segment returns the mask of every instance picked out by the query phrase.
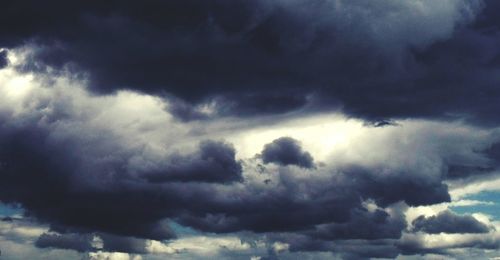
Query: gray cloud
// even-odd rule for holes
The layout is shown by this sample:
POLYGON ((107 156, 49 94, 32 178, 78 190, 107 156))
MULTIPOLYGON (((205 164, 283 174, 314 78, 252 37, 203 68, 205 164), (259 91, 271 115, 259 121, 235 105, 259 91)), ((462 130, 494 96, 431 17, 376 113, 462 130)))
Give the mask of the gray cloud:
POLYGON ((41 248, 54 248, 75 250, 81 252, 93 252, 100 251, 133 253, 142 254, 146 254, 147 252, 146 248, 148 244, 147 240, 130 237, 117 236, 103 233, 92 234, 88 233, 66 233, 62 234, 54 233, 44 233, 35 241, 35 246, 41 248))
POLYGON ((305 168, 313 168, 314 164, 312 156, 307 152, 302 150, 300 143, 296 140, 292 138, 288 137, 282 137, 271 142, 273 143, 266 144, 261 154, 261 157, 264 163, 269 163, 273 162, 282 165, 294 165, 305 168))
POLYGON ((488 226, 480 222, 473 217, 468 215, 461 216, 454 213, 448 210, 440 212, 439 215, 427 217, 421 215, 412 222, 413 230, 416 231, 420 231, 432 234, 443 233, 487 233, 491 230, 488 226))
POLYGON ((494 69, 498 37, 487 30, 498 28, 498 22, 490 11, 495 9, 495 1, 464 0, 443 2, 427 1, 418 2, 386 0, 375 3, 329 0, 316 3, 301 0, 285 1, 201 1, 195 0, 166 2, 150 0, 139 3, 132 1, 114 1, 109 4, 80 1, 69 6, 64 1, 53 0, 41 5, 34 0, 21 4, 15 1, 5 1, 1 24, 17 21, 15 26, 0 26, 0 45, 11 48, 21 47, 29 43, 33 50, 31 61, 20 69, 48 71, 46 66, 88 75, 93 90, 100 93, 123 89, 134 89, 160 95, 169 94, 186 101, 186 107, 179 106, 173 111, 184 120, 199 119, 200 115, 188 107, 214 100, 218 101, 218 115, 251 116, 286 112, 303 109, 316 110, 342 109, 345 113, 372 121, 381 121, 391 118, 429 117, 434 118, 465 118, 471 122, 496 124, 495 110, 497 91, 492 87, 499 83, 494 69), (160 15, 143 15, 157 11, 160 15))
POLYGON ((90 235, 72 234, 66 234, 62 235, 58 234, 52 234, 44 233, 36 240, 35 245, 40 248, 49 248, 47 247, 75 250, 80 252, 84 252, 93 250, 92 241, 90 235))
POLYGON ((200 144, 198 153, 186 156, 180 155, 174 155, 167 159, 168 161, 159 172, 153 172, 149 171, 141 174, 142 177, 152 182, 161 182, 170 181, 191 182, 195 181, 206 182, 216 182, 220 183, 238 181, 242 181, 241 170, 241 165, 235 159, 235 149, 230 145, 212 141, 205 141, 200 144))
POLYGON ((1 69, 7 66, 8 65, 7 52, 6 50, 2 50, 1 52, 0 50, 0 69, 1 69))
POLYGON ((359 239, 364 239, 373 240, 381 238, 382 239, 390 239, 388 238, 398 239, 406 226, 406 222, 403 215, 390 216, 386 211, 378 209, 372 212, 370 212, 365 209, 356 209, 351 212, 351 217, 349 222, 343 223, 318 225, 313 232, 307 232, 311 236, 319 239, 326 240, 359 239))
MULTIPOLYGON (((490 12, 482 13, 475 24, 472 20, 479 10, 478 1, 433 2, 424 0, 418 8, 412 1, 384 1, 378 4, 347 1, 326 1, 316 4, 293 0, 268 2, 184 1, 131 3, 127 1, 117 4, 116 8, 100 4, 76 2, 74 9, 57 0, 35 8, 38 3, 29 1, 23 13, 40 12, 44 22, 33 16, 7 28, 0 26, 0 44, 12 47, 27 46, 28 63, 8 64, 4 75, 16 79, 0 86, 0 140, 0 201, 7 203, 19 203, 34 220, 50 225, 50 232, 40 236, 35 244, 42 248, 66 248, 83 252, 96 250, 92 234, 99 234, 104 250, 145 254, 146 239, 173 240, 177 236, 169 223, 173 221, 199 232, 250 234, 289 243, 291 252, 316 251, 338 252, 342 258, 395 257, 400 253, 445 252, 450 246, 427 248, 422 241, 402 238, 401 244, 396 243, 406 227, 404 208, 450 202, 447 180, 458 181, 496 169, 499 161, 496 133, 486 123, 496 124, 494 82, 495 37, 482 30, 496 24, 490 12), (306 144, 307 138, 324 138, 312 135, 300 140, 284 137, 266 144, 259 158, 245 158, 242 153, 249 141, 223 141, 225 137, 241 130, 242 137, 256 129, 264 131, 278 124, 272 114, 298 110, 310 112, 334 107, 372 123, 369 139, 360 135, 344 150, 341 142, 333 144, 332 154, 316 165, 316 151, 306 144), (458 118, 482 124, 473 128, 467 124, 404 120, 396 127, 379 127, 392 124, 390 117, 458 118), (161 16, 143 15, 154 9, 167 10, 161 16), (23 85, 29 76, 18 72, 37 71, 30 83, 23 85), (147 96, 122 89, 132 89, 166 97, 147 96), (89 82, 79 81, 79 72, 88 72, 89 82), (376 208, 365 208, 368 200, 376 208), (479 63, 476 71, 468 69, 479 63)), ((471 218, 444 214, 433 218, 420 217, 413 224, 417 230, 428 232, 474 232, 485 236, 484 226, 471 218)), ((497 241, 479 240, 462 242, 455 247, 496 248, 497 241)), ((0 20, 16 13, 18 3, 6 2, 11 11, 0 20)), ((299 112, 287 114, 288 118, 305 115, 299 112)), ((268 256, 280 257, 273 251, 268 256)))

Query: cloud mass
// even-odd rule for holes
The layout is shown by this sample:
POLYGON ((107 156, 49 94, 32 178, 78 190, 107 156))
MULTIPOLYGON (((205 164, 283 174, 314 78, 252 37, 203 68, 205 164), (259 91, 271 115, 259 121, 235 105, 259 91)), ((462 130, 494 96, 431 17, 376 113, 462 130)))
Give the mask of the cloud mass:
POLYGON ((488 0, 399 1, 385 0, 374 2, 330 0, 312 2, 303 0, 241 1, 226 0, 71 2, 55 0, 45 1, 3 1, 0 22, 0 249, 4 258, 91 259, 209 259, 343 259, 437 257, 489 259, 500 255, 498 200, 500 133, 498 111, 499 20, 496 15, 497 2, 488 0))

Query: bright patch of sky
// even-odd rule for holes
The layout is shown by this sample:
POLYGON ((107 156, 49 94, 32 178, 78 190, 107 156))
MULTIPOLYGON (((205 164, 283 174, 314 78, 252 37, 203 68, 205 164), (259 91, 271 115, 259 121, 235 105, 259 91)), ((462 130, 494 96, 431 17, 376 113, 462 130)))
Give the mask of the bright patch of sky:
POLYGON ((169 225, 174 231, 178 236, 193 235, 194 235, 201 234, 192 228, 181 225, 173 221, 171 221, 170 220, 169 225))
POLYGON ((454 211, 460 214, 464 214, 481 213, 491 216, 492 219, 496 220, 500 220, 500 192, 492 191, 486 191, 475 194, 470 195, 464 198, 470 200, 478 201, 481 203, 473 203, 470 205, 465 205, 461 206, 455 205, 450 208, 454 211))
POLYGON ((11 205, 5 204, 0 202, 0 217, 10 217, 15 215, 19 215, 23 213, 23 211, 21 207, 15 205, 11 205))

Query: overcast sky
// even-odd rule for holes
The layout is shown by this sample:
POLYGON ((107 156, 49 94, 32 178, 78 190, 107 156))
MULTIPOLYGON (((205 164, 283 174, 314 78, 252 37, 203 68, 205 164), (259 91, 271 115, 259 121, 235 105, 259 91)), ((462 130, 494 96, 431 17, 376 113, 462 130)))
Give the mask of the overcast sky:
POLYGON ((119 1, 3 0, 0 9, 0 259, 263 259, 498 259, 500 253, 500 7, 497 0, 167 0, 119 1))

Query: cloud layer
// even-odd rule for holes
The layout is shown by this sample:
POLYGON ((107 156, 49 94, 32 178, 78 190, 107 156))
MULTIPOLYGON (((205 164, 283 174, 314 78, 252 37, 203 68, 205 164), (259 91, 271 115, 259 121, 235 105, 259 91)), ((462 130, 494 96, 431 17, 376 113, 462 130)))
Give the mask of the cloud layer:
POLYGON ((377 2, 330 0, 314 2, 299 0, 247 1, 115 1, 103 3, 28 0, 3 2, 0 18, 0 218, 0 242, 7 257, 42 255, 51 258, 86 257, 90 259, 121 257, 132 259, 178 258, 265 259, 318 257, 326 259, 403 258, 408 255, 431 254, 461 258, 479 256, 489 257, 500 251, 499 218, 474 211, 478 205, 495 205, 467 197, 485 191, 498 191, 500 159, 498 117, 498 32, 500 21, 495 15, 496 2, 475 0, 413 1, 384 0, 377 2), (469 215, 453 211, 457 205, 473 207, 469 215))
MULTIPOLYGON (((68 69, 89 79, 93 90, 100 93, 121 89, 134 89, 150 93, 172 95, 186 101, 187 106, 215 102, 218 114, 247 115, 282 113, 302 109, 310 110, 340 108, 350 115, 374 121, 393 118, 425 117, 454 118, 462 116, 475 123, 498 123, 491 111, 495 110, 497 93, 494 87, 498 82, 496 75, 497 35, 489 32, 499 27, 492 11, 496 1, 463 0, 455 1, 402 1, 386 0, 375 3, 330 0, 313 3, 301 0, 287 1, 181 1, 120 1, 107 4, 82 1, 70 4, 55 0, 42 4, 32 0, 22 4, 10 0, 3 4, 2 24, 9 24, 10 19, 18 21, 15 26, 0 27, 0 45, 7 47, 31 46, 33 51, 28 63, 21 66, 22 70, 47 70, 47 66, 60 70, 68 69)), ((200 118, 192 113, 180 113, 185 118, 200 118)))

